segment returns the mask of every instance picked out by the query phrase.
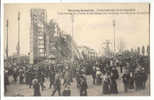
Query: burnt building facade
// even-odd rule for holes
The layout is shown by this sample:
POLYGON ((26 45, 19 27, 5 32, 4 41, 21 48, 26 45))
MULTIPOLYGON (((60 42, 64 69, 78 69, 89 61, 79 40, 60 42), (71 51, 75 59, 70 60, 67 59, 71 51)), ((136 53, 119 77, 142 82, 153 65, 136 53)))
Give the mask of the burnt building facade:
POLYGON ((45 45, 46 41, 46 27, 47 17, 47 13, 45 9, 31 9, 30 12, 31 19, 30 34, 30 63, 32 64, 38 61, 46 56, 46 43, 45 45))

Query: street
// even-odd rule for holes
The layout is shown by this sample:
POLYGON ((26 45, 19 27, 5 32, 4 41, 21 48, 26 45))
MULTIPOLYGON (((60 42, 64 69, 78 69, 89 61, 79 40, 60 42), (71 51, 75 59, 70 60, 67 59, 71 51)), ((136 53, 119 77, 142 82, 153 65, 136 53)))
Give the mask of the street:
MULTIPOLYGON (((149 86, 150 86, 149 83, 149 77, 148 80, 146 83, 146 89, 137 91, 133 89, 128 91, 127 93, 124 93, 124 89, 123 85, 122 80, 118 79, 117 81, 119 94, 118 92, 118 94, 114 94, 106 95, 102 94, 102 86, 93 85, 92 82, 92 78, 91 76, 87 76, 88 90, 88 96, 111 96, 109 95, 116 96, 148 96, 150 95, 149 86)), ((5 95, 8 96, 33 96, 33 88, 29 88, 29 86, 25 84, 13 83, 12 83, 8 86, 8 90, 5 95)), ((41 95, 44 96, 50 96, 52 92, 53 88, 49 89, 49 81, 47 78, 44 84, 46 87, 47 88, 43 91, 41 91, 41 95)), ((81 95, 79 93, 79 89, 76 88, 76 80, 74 79, 72 84, 71 87, 71 96, 77 96, 81 95)), ((13 81, 12 79, 14 78, 10 77, 9 80, 12 81, 13 81)), ((56 93, 55 96, 58 96, 58 93, 56 93)), ((63 86, 61 91, 62 92, 63 90, 63 86)))

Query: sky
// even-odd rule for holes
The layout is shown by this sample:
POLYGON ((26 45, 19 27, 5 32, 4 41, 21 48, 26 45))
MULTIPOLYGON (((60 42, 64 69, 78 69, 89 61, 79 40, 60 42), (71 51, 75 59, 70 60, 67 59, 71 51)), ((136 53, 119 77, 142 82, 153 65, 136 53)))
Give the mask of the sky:
MULTIPOLYGON (((105 40, 109 40, 112 42, 111 46, 113 49, 113 41, 114 33, 113 24, 113 20, 115 20, 116 24, 115 29, 116 43, 116 47, 117 49, 119 45, 119 41, 123 41, 124 44, 126 49, 135 48, 138 46, 145 46, 149 45, 149 14, 121 14, 117 15, 109 14, 104 14, 100 15, 76 15, 74 16, 73 33, 73 38, 76 43, 79 47, 84 45, 96 50, 98 53, 101 49, 102 51, 103 42, 105 42, 105 40)), ((27 54, 30 50, 30 9, 33 8, 42 8, 47 10, 47 19, 48 23, 51 19, 58 23, 62 30, 67 34, 71 34, 72 32, 72 20, 70 15, 59 15, 58 12, 63 12, 68 10, 69 9, 135 9, 136 12, 147 12, 149 11, 148 4, 141 3, 139 4, 116 4, 110 3, 112 4, 104 3, 87 3, 79 4, 81 3, 76 4, 70 3, 38 4, 40 3, 34 4, 23 4, 17 3, 19 4, 15 4, 11 3, 13 4, 5 4, 4 7, 4 47, 5 49, 6 41, 6 21, 8 18, 9 22, 9 55, 15 54, 14 53, 16 52, 16 48, 18 36, 18 26, 17 17, 19 10, 21 14, 20 27, 20 39, 21 53, 23 54, 27 54)))

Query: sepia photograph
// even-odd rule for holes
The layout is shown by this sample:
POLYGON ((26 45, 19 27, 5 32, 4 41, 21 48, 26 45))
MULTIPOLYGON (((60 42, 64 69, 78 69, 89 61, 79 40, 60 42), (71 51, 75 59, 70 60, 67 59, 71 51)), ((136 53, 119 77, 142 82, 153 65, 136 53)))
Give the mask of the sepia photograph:
POLYGON ((5 3, 4 5, 3 42, 3 52, 5 53, 0 55, 4 57, 4 70, 2 74, 4 75, 4 97, 43 96, 51 97, 49 96, 150 96, 150 55, 150 3, 9 3, 5 3))

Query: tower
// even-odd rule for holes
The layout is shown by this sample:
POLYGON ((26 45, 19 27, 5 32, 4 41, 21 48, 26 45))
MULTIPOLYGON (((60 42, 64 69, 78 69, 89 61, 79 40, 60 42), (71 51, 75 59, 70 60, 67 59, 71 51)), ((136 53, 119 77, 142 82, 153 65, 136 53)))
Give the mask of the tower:
POLYGON ((47 13, 45 9, 31 9, 30 13, 31 19, 30 35, 30 63, 32 64, 39 61, 46 56, 46 31, 47 13))

